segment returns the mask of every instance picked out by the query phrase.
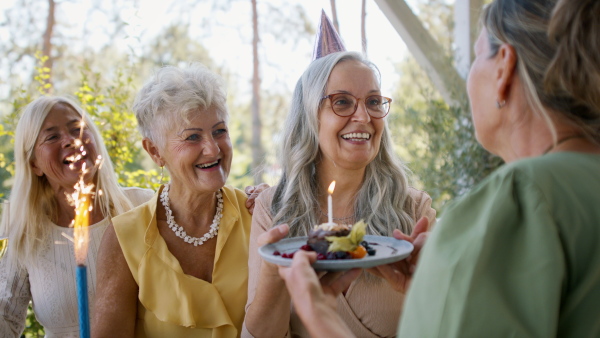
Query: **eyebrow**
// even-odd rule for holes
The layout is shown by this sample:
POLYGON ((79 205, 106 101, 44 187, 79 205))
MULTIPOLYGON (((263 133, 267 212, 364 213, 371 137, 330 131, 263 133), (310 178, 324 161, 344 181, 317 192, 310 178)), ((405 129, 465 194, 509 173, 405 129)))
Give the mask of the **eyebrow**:
MULTIPOLYGON (((181 132, 190 131, 203 131, 203 129, 201 128, 188 128, 186 129, 185 129, 181 132)), ((211 128, 214 128, 220 124, 224 124, 225 123, 224 119, 223 121, 220 121, 213 125, 211 128)))
MULTIPOLYGON (((52 132, 60 128, 58 127, 60 126, 52 126, 50 127, 49 127, 40 131, 40 133, 45 133, 52 132)), ((70 121, 67 124, 69 127, 76 123, 79 123, 79 126, 81 126, 80 123, 81 123, 81 119, 74 119, 70 121)))
MULTIPOLYGON (((331 94, 337 94, 341 93, 353 95, 351 92, 344 90, 339 90, 335 91, 331 94)), ((368 92, 369 93, 379 93, 382 91, 379 89, 373 89, 368 92)))

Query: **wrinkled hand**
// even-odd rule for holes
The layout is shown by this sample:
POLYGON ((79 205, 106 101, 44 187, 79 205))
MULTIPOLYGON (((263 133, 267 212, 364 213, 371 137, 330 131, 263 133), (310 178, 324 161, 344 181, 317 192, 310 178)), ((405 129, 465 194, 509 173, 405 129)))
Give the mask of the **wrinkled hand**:
MULTIPOLYGON (((297 276, 302 279, 300 283, 291 283, 288 289, 292 295, 292 289, 295 291, 302 288, 310 288, 320 284, 319 291, 317 294, 319 298, 326 298, 330 296, 335 300, 338 294, 347 289, 352 281, 360 274, 361 270, 357 269, 341 272, 332 272, 317 274, 311 266, 316 260, 316 253, 302 250, 298 250, 294 256, 291 267, 284 267, 264 262, 262 263, 278 269, 278 273, 288 286, 288 281, 296 281, 293 276, 297 276)), ((257 239, 258 246, 277 242, 285 237, 289 231, 289 226, 286 224, 281 224, 260 235, 257 239)))
MULTIPOLYGON (((259 235, 256 242, 258 246, 262 246, 268 244, 274 243, 279 241, 287 236, 290 227, 286 224, 280 224, 259 235)), ((277 265, 268 262, 263 260, 261 266, 261 274, 269 278, 273 278, 280 279, 277 269, 277 265)))
POLYGON ((270 187, 267 183, 262 183, 256 186, 247 186, 244 190, 248 197, 247 201, 246 201, 245 205, 251 214, 253 214, 255 203, 256 198, 266 189, 270 187))
MULTIPOLYGON (((305 324, 309 331, 313 328, 317 329, 317 332, 324 333, 323 329, 314 326, 322 326, 315 322, 320 319, 325 321, 322 325, 327 327, 329 330, 334 329, 338 320, 336 306, 336 297, 344 290, 348 288, 352 281, 356 279, 361 273, 361 269, 354 269, 344 272, 328 273, 319 278, 311 265, 316 261, 316 253, 299 250, 294 256, 291 267, 279 267, 279 274, 285 283, 294 305, 296 311, 301 319, 305 324), (335 320, 331 319, 324 320, 326 316, 335 316, 335 320)), ((343 325, 343 323, 340 319, 341 327, 336 327, 334 331, 338 333, 346 329, 343 325)), ((331 336, 329 333, 325 336, 331 336)))
POLYGON ((400 240, 405 240, 411 242, 414 248, 410 255, 405 259, 401 261, 385 265, 378 266, 367 270, 369 272, 387 280, 390 285, 397 291, 405 294, 410 285, 419 258, 420 252, 424 245, 429 234, 427 230, 429 226, 429 222, 426 217, 422 217, 416 224, 410 236, 405 235, 398 229, 394 230, 393 237, 400 240))
POLYGON ((289 232, 289 226, 286 224, 282 224, 275 226, 267 231, 258 236, 257 240, 257 244, 260 246, 277 242, 284 238, 289 232))

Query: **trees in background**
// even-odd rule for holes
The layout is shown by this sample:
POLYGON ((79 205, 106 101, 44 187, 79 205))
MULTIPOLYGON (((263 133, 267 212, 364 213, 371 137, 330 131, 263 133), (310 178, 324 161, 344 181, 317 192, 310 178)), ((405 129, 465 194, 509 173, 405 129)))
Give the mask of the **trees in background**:
MULTIPOLYGON (((390 118, 390 124, 396 139, 397 151, 408 164, 413 173, 414 179, 419 186, 430 194, 434 201, 434 207, 440 212, 445 202, 463 193, 485 177, 502 163, 500 159, 484 150, 476 141, 467 97, 459 98, 459 106, 451 107, 446 104, 412 56, 410 56, 396 66, 401 76, 394 96, 395 100, 390 118)), ((453 62, 452 53, 452 15, 452 6, 442 0, 426 0, 419 7, 419 16, 429 31, 444 48, 447 53, 448 62, 453 62)))
POLYGON ((338 33, 339 34, 341 34, 339 26, 339 24, 337 16, 336 1, 334 0, 330 0, 330 4, 331 8, 333 25, 338 33))
MULTIPOLYGON (((54 0, 48 0, 48 11, 46 23, 46 29, 43 36, 43 41, 42 54, 47 57, 44 61, 43 66, 47 71, 48 75, 51 75, 52 72, 53 56, 51 55, 52 47, 52 40, 53 32, 55 21, 55 5, 56 5, 54 0)), ((45 80, 44 85, 50 84, 51 76, 48 76, 45 80)))
MULTIPOLYGON (((29 0, 16 0, 16 5, 6 11, 0 25, 5 31, 6 43, 0 44, 0 70, 4 76, 0 80, 0 97, 11 98, 0 102, 0 108, 4 113, 0 132, 9 136, 18 109, 40 91, 45 92, 53 88, 57 94, 77 95, 102 124, 101 128, 112 152, 120 159, 119 172, 132 177, 123 180, 139 180, 146 184, 144 170, 156 169, 140 150, 134 123, 129 109, 134 94, 155 68, 165 64, 182 65, 191 60, 201 62, 218 71, 229 83, 232 140, 234 144, 235 161, 230 178, 234 185, 252 184, 264 180, 273 184, 269 178, 277 175, 275 143, 288 106, 290 93, 276 83, 264 89, 260 73, 271 66, 269 75, 275 72, 269 53, 261 45, 262 39, 273 39, 282 43, 293 43, 303 40, 312 40, 314 29, 300 6, 284 2, 278 3, 256 0, 219 2, 208 0, 193 0, 173 4, 170 9, 179 13, 180 20, 167 26, 152 39, 143 43, 137 39, 128 52, 111 42, 124 34, 129 24, 122 14, 124 9, 135 10, 138 3, 132 0, 119 3, 98 2, 86 13, 91 18, 100 15, 108 21, 102 28, 106 40, 95 40, 74 49, 73 44, 96 32, 88 23, 79 31, 74 32, 68 19, 61 19, 61 12, 70 2, 56 3, 52 0, 42 3, 29 0), (191 34, 192 26, 199 25, 210 35, 210 26, 225 23, 192 17, 190 8, 212 2, 213 10, 225 13, 236 3, 245 2, 252 13, 247 23, 227 23, 236 27, 252 46, 253 64, 251 100, 239 99, 245 96, 236 83, 244 80, 218 67, 200 38, 191 34), (19 75, 32 68, 36 68, 29 79, 22 80, 19 75), (243 27, 253 27, 251 36, 245 32, 243 27), (38 50, 43 52, 36 59, 31 57, 38 50), (248 178, 253 172, 258 174, 256 179, 248 178)), ((409 161, 417 183, 431 194, 439 208, 445 200, 460 194, 499 165, 500 160, 484 151, 475 140, 467 101, 464 97, 459 106, 451 108, 445 104, 412 58, 408 57, 397 66, 402 75, 394 96, 393 111, 389 118, 400 154, 409 161)), ((452 47, 452 5, 442 0, 422 0, 416 12, 429 31, 448 52, 449 63, 452 47)), ((0 195, 10 186, 11 143, 0 144, 0 195)), ((339 29, 335 0, 330 0, 333 22, 339 29)), ((361 27, 365 26, 365 0, 362 0, 361 27)))
POLYGON ((261 96, 261 79, 259 66, 260 64, 258 47, 259 49, 259 30, 258 19, 257 0, 251 0, 252 8, 252 24, 253 36, 252 40, 253 62, 252 89, 251 117, 252 123, 252 138, 251 142, 253 175, 254 179, 254 184, 259 184, 264 181, 262 171, 263 173, 263 163, 265 155, 262 143, 262 126, 260 110, 261 96))
POLYGON ((366 0, 362 0, 361 5, 361 41, 362 51, 365 56, 367 56, 367 49, 366 28, 366 0))

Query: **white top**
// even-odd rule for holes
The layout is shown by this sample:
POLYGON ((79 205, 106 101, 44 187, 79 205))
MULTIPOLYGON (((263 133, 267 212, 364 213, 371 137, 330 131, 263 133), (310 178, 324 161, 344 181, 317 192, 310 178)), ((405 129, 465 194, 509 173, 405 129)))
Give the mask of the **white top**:
MULTIPOLYGON (((36 263, 19 268, 6 256, 0 260, 0 337, 19 337, 24 329, 28 302, 33 299, 33 306, 36 317, 40 324, 44 326, 46 337, 79 337, 78 310, 76 291, 75 269, 76 265, 74 254, 73 243, 62 235, 63 233, 73 238, 73 228, 65 228, 49 222, 48 226, 52 229, 47 239, 40 244, 36 263)), ((90 319, 95 298, 96 278, 96 260, 99 247, 104 232, 110 221, 108 217, 89 227, 89 245, 86 264, 87 269, 88 294, 90 313, 90 319)), ((135 207, 149 200, 153 195, 152 190, 137 188, 124 188, 124 192, 135 207)))

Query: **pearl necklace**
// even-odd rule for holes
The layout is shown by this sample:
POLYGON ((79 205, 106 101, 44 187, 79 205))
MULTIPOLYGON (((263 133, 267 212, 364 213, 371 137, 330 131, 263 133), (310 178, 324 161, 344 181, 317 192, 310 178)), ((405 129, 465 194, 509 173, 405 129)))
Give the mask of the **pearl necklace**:
POLYGON ((182 239, 187 243, 193 244, 195 247, 203 244, 210 239, 216 236, 218 232, 221 219, 223 215, 222 213, 223 207, 223 200, 221 190, 218 191, 216 195, 217 199, 217 206, 215 215, 209 231, 200 238, 187 235, 183 228, 176 223, 172 214, 172 210, 170 209, 168 192, 170 186, 167 182, 160 196, 160 200, 165 209, 167 220, 167 224, 171 230, 175 233, 176 236, 182 239))

